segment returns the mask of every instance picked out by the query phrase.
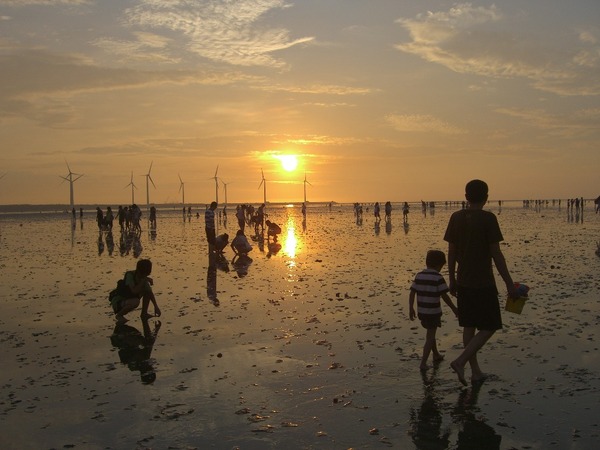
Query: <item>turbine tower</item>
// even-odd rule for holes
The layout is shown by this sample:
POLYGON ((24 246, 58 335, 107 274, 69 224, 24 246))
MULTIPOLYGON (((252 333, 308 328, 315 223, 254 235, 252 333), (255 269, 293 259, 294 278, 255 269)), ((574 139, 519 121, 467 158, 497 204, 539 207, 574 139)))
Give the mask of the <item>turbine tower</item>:
POLYGON ((76 181, 84 175, 82 174, 77 174, 72 172, 68 164, 69 163, 65 161, 68 169, 68 174, 65 176, 59 176, 70 183, 70 205, 71 211, 74 207, 74 188, 73 186, 75 181, 76 181))
POLYGON ((219 189, 218 182, 218 175, 217 177, 219 165, 217 165, 214 177, 211 178, 214 179, 215 183, 215 200, 217 203, 218 205, 218 193, 219 189))
POLYGON ((262 178, 260 183, 258 187, 260 190, 261 184, 263 187, 263 202, 266 206, 266 197, 267 199, 266 192, 266 182, 267 180, 265 179, 263 170, 261 167, 261 174, 262 178))
POLYGON ((151 177, 151 171, 153 163, 154 162, 151 162, 148 173, 144 175, 146 178, 146 190, 147 208, 148 218, 149 216, 150 207, 149 188, 149 184, 148 182, 150 181, 156 190, 156 187, 151 177))
POLYGON ((307 184, 312 186, 312 185, 307 179, 306 174, 305 172, 305 177, 303 182, 304 188, 304 203, 308 202, 307 201, 307 190, 306 186, 307 184))
POLYGON ((180 185, 179 192, 183 193, 182 194, 182 200, 183 206, 185 209, 185 196, 184 183, 179 174, 178 176, 180 181, 180 185))
POLYGON ((134 195, 134 189, 136 189, 137 188, 134 183, 133 178, 133 170, 131 173, 131 179, 130 183, 125 186, 125 188, 131 186, 131 205, 135 204, 134 195))
POLYGON ((228 201, 227 198, 227 185, 230 183, 225 183, 221 178, 221 183, 223 184, 224 188, 224 195, 225 199, 224 200, 224 205, 226 209, 228 201))

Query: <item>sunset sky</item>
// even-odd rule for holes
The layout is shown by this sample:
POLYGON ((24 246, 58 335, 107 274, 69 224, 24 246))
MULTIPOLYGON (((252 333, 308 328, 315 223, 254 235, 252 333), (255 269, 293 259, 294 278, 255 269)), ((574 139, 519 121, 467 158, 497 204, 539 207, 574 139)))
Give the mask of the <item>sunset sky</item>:
MULTIPOLYGON (((600 196, 600 0, 512 0, 457 3, 437 0, 0 0, 0 204, 35 203, 69 203, 69 183, 59 178, 71 171, 84 176, 75 182, 75 204, 130 204, 132 171, 136 203, 146 204, 146 175, 152 163, 151 203, 181 202, 180 177, 184 184, 186 203, 207 203, 215 198, 214 170, 227 185, 228 203, 262 202, 261 168, 267 184, 267 200, 301 202, 306 175, 308 201, 368 202, 461 199, 467 180, 478 177, 489 182, 491 199, 560 198, 600 196), (282 168, 283 155, 297 155, 297 167, 282 168)), ((218 200, 225 200, 222 183, 218 200)))

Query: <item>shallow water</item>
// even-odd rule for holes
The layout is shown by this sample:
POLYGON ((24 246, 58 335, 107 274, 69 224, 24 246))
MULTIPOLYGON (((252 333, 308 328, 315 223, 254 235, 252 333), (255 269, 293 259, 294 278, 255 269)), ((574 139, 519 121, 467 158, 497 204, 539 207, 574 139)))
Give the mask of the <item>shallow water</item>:
MULTIPOLYGON (((408 321, 408 288, 415 273, 423 268, 426 249, 447 249, 442 237, 452 208, 439 207, 425 215, 413 207, 407 228, 396 210, 389 229, 383 221, 378 230, 368 211, 358 225, 349 206, 311 207, 304 225, 298 208, 270 207, 270 219, 282 225, 281 249, 273 256, 253 242, 252 263, 238 273, 231 263, 231 249, 226 250, 229 271, 216 270, 216 286, 206 285, 210 275, 202 218, 183 221, 179 212, 159 211, 156 234, 145 232, 121 255, 118 229, 113 232, 114 249, 105 233, 99 233, 90 212, 72 228, 70 217, 58 214, 0 216, 0 325, 1 352, 0 447, 19 449, 62 448, 175 448, 267 449, 272 448, 413 448, 417 449, 520 448, 592 449, 598 441, 597 402, 600 386, 600 361, 598 350, 600 259, 594 253, 600 230, 600 217, 590 211, 579 217, 567 214, 566 208, 525 209, 517 204, 495 209, 506 241, 502 245, 513 278, 532 287, 522 315, 503 312, 504 329, 494 336, 479 356, 482 368, 493 375, 478 389, 461 387, 446 362, 422 376, 418 368, 424 333, 418 322, 408 321), (134 268, 137 256, 153 259, 154 290, 164 315, 148 320, 149 332, 157 333, 153 346, 141 337, 145 331, 138 312, 132 313, 127 326, 116 329, 106 296, 126 270, 134 268), (155 382, 142 384, 141 373, 155 372, 155 382), (215 290, 219 306, 207 298, 215 290)), ((437 343, 449 362, 461 349, 461 332, 447 309, 437 343)), ((231 211, 229 223, 218 227, 234 236, 237 224, 231 211)))

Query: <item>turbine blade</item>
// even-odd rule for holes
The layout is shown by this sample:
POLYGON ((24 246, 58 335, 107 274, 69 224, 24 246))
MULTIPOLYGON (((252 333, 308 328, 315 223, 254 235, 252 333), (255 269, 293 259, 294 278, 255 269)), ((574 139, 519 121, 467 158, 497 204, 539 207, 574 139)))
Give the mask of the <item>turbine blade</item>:
POLYGON ((219 165, 217 165, 215 173, 214 178, 217 178, 218 171, 219 165))
POLYGON ((155 189, 156 189, 155 183, 153 181, 150 175, 148 175, 148 177, 155 189))

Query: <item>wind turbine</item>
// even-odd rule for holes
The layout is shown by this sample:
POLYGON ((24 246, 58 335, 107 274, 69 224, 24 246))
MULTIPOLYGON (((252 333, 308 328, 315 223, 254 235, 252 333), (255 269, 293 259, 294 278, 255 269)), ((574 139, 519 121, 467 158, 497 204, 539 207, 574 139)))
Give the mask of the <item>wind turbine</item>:
POLYGON ((219 189, 218 182, 218 175, 217 177, 219 165, 217 165, 214 177, 212 177, 215 181, 215 200, 217 203, 218 205, 218 193, 219 189))
POLYGON ((180 185, 179 192, 183 193, 182 194, 182 201, 184 209, 185 207, 185 196, 184 183, 179 174, 178 175, 180 181, 180 185))
POLYGON ((226 209, 228 201, 227 198, 227 185, 230 183, 225 183, 221 178, 221 181, 224 187, 224 194, 225 198, 224 205, 226 209))
POLYGON ((266 182, 267 180, 265 179, 263 170, 261 167, 261 174, 262 178, 260 183, 258 187, 260 190, 261 184, 263 187, 263 202, 266 206, 266 182))
POLYGON ((74 190, 73 186, 75 181, 76 181, 84 175, 82 174, 77 174, 72 172, 68 164, 69 163, 65 161, 69 172, 66 176, 59 176, 70 183, 70 206, 71 210, 73 209, 74 205, 74 190))
POLYGON ((134 183, 133 178, 133 170, 131 173, 131 179, 130 183, 125 186, 125 188, 131 186, 131 203, 132 205, 135 204, 134 195, 134 189, 136 189, 137 188, 134 183))
POLYGON ((151 162, 148 173, 144 175, 146 178, 146 185, 147 211, 149 215, 150 206, 149 191, 149 184, 148 182, 150 181, 156 190, 156 187, 151 177, 151 170, 153 162, 151 162))
POLYGON ((307 179, 306 174, 305 172, 305 177, 303 182, 304 188, 304 203, 308 202, 307 201, 307 190, 306 186, 307 184, 312 186, 312 185, 307 179))

